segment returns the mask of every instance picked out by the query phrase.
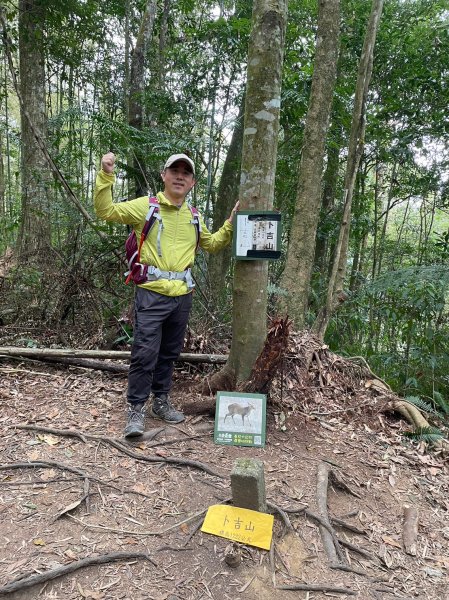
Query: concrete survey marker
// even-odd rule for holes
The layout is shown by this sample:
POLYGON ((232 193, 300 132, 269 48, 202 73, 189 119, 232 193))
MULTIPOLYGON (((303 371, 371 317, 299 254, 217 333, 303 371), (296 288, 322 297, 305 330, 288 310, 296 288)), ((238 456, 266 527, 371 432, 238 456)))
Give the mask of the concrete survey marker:
POLYGON ((266 496, 264 474, 264 465, 262 461, 252 458, 240 458, 235 461, 231 475, 231 479, 232 501, 234 506, 261 512, 266 512, 266 496))
POLYGON ((261 447, 265 446, 266 428, 266 396, 262 394, 252 394, 236 392, 217 392, 215 418, 214 441, 218 444, 244 446, 254 446, 261 447))

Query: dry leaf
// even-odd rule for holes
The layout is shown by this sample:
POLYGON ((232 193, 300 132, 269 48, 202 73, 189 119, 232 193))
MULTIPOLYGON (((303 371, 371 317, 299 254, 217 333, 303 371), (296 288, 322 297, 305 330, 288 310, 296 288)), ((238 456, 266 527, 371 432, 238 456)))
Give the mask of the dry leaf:
POLYGON ((180 525, 180 528, 183 533, 186 534, 189 532, 189 528, 187 524, 185 523, 184 523, 180 525))
POLYGON ((36 450, 31 450, 33 451, 27 452, 27 456, 29 460, 33 461, 37 461, 41 459, 41 454, 40 452, 36 450))
POLYGON ((397 541, 390 537, 385 535, 386 536, 382 536, 382 540, 383 540, 385 544, 401 549, 401 544, 397 541))
POLYGON ((34 545, 39 546, 45 546, 46 544, 46 543, 43 539, 39 538, 33 540, 34 545))
POLYGON ((138 541, 134 538, 131 537, 127 537, 122 541, 126 544, 130 545, 134 545, 138 544, 138 541))
POLYGON ((64 508, 54 517, 53 522, 55 521, 65 514, 73 510, 78 507, 81 503, 82 499, 78 499, 80 500, 75 501, 66 507, 64 508))
POLYGON ((39 440, 44 442, 51 446, 54 446, 60 443, 60 439, 52 435, 48 434, 38 434, 37 437, 39 440))

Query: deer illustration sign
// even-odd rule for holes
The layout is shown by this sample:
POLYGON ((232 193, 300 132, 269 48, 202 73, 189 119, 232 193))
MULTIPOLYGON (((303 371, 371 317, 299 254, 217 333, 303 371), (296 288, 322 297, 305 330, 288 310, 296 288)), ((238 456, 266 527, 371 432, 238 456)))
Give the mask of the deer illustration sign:
POLYGON ((249 394, 234 392, 218 392, 216 404, 214 441, 218 444, 248 446, 264 446, 265 442, 266 420, 266 396, 261 394, 249 394))

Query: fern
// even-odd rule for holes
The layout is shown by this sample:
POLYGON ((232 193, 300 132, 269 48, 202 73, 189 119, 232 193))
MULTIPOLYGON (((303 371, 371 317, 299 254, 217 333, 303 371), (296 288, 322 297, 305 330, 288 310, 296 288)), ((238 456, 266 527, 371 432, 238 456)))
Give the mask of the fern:
POLYGON ((412 439, 416 441, 423 441, 433 443, 444 438, 443 433, 438 429, 434 427, 428 426, 430 427, 419 427, 412 431, 408 431, 403 434, 406 437, 412 439))
POLYGON ((438 407, 443 412, 445 416, 449 416, 449 404, 445 399, 441 393, 435 391, 433 395, 433 399, 435 403, 438 407))
POLYGON ((435 410, 432 405, 426 402, 419 397, 417 396, 406 396, 405 399, 407 402, 415 406, 421 410, 428 413, 437 414, 435 410))

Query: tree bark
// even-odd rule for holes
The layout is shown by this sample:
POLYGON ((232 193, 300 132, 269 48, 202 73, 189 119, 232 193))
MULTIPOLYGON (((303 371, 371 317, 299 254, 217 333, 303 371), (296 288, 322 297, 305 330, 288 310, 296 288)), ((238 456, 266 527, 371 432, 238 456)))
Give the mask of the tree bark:
POLYGON ((305 323, 314 258, 315 241, 321 202, 321 185, 325 147, 337 69, 339 42, 340 0, 320 0, 319 7, 316 52, 309 107, 305 127, 297 196, 285 268, 281 281, 281 287, 288 293, 280 299, 281 307, 286 310, 297 328, 302 328, 305 323))
MULTIPOLYGON (((148 0, 139 30, 135 46, 132 52, 131 58, 130 75, 130 86, 128 119, 129 125, 140 131, 143 127, 144 117, 145 64, 145 57, 148 44, 152 35, 157 6, 156 0, 148 0)), ((133 163, 134 173, 134 181, 135 185, 134 196, 139 197, 145 195, 148 190, 146 175, 145 157, 137 148, 134 152, 134 159, 133 163)))
MULTIPOLYGON (((330 218, 330 214, 334 205, 338 178, 339 166, 340 143, 333 140, 329 144, 327 155, 327 163, 325 172, 323 178, 323 187, 322 201, 320 215, 320 220, 321 224, 325 223, 330 218)), ((318 271, 323 272, 327 271, 326 267, 327 263, 326 257, 328 253, 328 239, 323 235, 316 237, 314 260, 315 267, 318 271)))
MULTIPOLYGON (((238 114, 235 124, 230 145, 225 160, 222 174, 219 185, 213 219, 213 230, 216 231, 222 226, 225 220, 229 215, 239 193, 240 168, 243 140, 244 118, 244 100, 245 96, 243 95, 238 114)), ((214 301, 220 303, 220 300, 224 300, 226 283, 226 275, 228 271, 231 259, 231 248, 229 247, 219 253, 210 255, 208 263, 209 275, 211 290, 214 301)))
POLYGON ((51 227, 50 200, 51 175, 44 157, 36 142, 33 130, 29 123, 30 119, 45 144, 47 134, 44 55, 43 40, 44 34, 43 27, 45 12, 45 4, 40 0, 19 0, 19 55, 20 91, 23 104, 21 108, 21 181, 22 186, 21 219, 19 238, 19 252, 21 263, 32 262, 39 265, 48 264, 48 248, 51 238, 51 227))
POLYGON ((343 285, 346 272, 346 265, 349 240, 350 220, 353 194, 358 166, 363 150, 366 121, 365 114, 367 97, 372 70, 375 42, 383 5, 383 0, 373 0, 359 65, 350 135, 344 187, 344 208, 338 241, 335 250, 333 267, 329 283, 326 302, 320 311, 312 329, 320 338, 324 337, 331 315, 343 298, 343 285))
MULTIPOLYGON (((279 122, 281 82, 287 11, 287 0, 255 0, 253 8, 252 28, 249 46, 241 174, 239 196, 241 210, 271 210, 273 205, 279 122)), ((228 362, 224 370, 238 381, 247 379, 264 344, 267 330, 267 295, 268 261, 237 261, 234 278, 233 307, 233 338, 228 362)))

